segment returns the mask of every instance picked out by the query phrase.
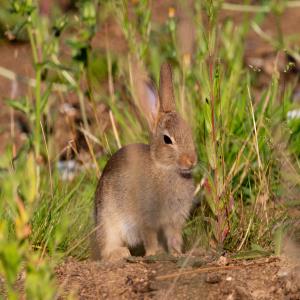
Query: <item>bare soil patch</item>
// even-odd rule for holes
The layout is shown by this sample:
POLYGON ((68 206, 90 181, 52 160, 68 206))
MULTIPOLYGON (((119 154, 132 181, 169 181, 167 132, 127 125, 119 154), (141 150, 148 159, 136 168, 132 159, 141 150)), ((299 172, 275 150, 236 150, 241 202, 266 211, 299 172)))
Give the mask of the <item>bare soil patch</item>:
POLYGON ((233 260, 222 257, 212 261, 208 258, 191 256, 188 258, 183 256, 179 258, 166 257, 130 259, 130 261, 115 263, 88 261, 79 262, 73 259, 68 260, 56 269, 57 280, 60 284, 63 299, 72 294, 79 299, 209 299, 300 299, 300 264, 290 262, 285 258, 274 257, 252 260, 233 260))

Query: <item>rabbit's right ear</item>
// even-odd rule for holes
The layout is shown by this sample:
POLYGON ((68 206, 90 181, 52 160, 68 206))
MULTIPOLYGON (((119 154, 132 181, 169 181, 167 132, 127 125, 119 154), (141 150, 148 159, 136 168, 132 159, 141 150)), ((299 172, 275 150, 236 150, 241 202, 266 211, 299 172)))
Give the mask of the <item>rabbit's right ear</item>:
POLYGON ((159 99, 160 98, 161 105, 160 110, 165 113, 169 112, 176 111, 176 107, 175 102, 173 89, 172 72, 171 67, 168 63, 164 63, 161 67, 160 74, 159 99))

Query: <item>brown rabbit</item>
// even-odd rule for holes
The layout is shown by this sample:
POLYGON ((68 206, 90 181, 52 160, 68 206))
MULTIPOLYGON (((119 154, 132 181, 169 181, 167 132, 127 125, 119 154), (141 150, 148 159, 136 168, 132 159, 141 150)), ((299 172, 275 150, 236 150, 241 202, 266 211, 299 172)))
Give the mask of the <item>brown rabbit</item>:
POLYGON ((95 200, 96 239, 100 252, 100 257, 111 260, 121 259, 130 255, 129 249, 139 244, 143 244, 147 255, 153 255, 159 252, 162 246, 158 238, 159 232, 163 232, 166 243, 167 250, 172 253, 181 253, 182 241, 182 228, 191 208, 193 199, 194 185, 191 172, 197 161, 197 157, 190 127, 178 114, 175 109, 171 68, 167 63, 161 66, 159 95, 154 91, 149 89, 143 100, 143 105, 151 130, 150 144, 133 144, 125 146, 115 153, 108 162, 101 177, 96 191, 95 200))

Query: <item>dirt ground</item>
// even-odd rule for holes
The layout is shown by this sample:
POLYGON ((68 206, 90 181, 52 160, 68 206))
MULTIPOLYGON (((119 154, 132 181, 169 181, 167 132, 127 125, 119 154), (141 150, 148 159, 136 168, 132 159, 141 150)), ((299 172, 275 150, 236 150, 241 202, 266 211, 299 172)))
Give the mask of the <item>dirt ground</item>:
POLYGON ((87 261, 79 262, 73 259, 68 260, 56 269, 57 279, 60 285, 60 298, 64 299, 71 294, 79 299, 215 299, 261 299, 300 299, 300 264, 283 257, 279 258, 274 257, 252 260, 233 260, 222 257, 215 259, 206 256, 193 256, 176 258, 167 256, 154 258, 133 258, 117 263, 87 261))

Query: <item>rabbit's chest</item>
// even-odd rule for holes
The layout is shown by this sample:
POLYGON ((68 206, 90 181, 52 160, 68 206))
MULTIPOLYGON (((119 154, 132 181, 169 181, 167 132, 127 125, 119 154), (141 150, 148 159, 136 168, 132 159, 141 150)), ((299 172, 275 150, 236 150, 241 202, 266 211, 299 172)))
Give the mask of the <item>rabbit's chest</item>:
POLYGON ((181 178, 178 176, 179 178, 171 176, 159 183, 165 188, 160 188, 160 193, 157 195, 153 195, 157 199, 152 199, 155 205, 159 211, 159 215, 164 219, 168 220, 172 219, 176 222, 178 220, 187 218, 192 205, 193 196, 194 190, 194 184, 192 179, 181 178))
POLYGON ((186 202, 192 199, 194 190, 194 183, 192 178, 187 178, 180 176, 182 175, 173 176, 166 176, 164 182, 159 183, 162 184, 165 188, 164 194, 169 198, 176 198, 179 200, 186 202))

